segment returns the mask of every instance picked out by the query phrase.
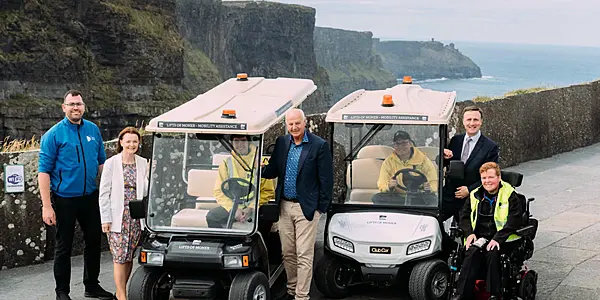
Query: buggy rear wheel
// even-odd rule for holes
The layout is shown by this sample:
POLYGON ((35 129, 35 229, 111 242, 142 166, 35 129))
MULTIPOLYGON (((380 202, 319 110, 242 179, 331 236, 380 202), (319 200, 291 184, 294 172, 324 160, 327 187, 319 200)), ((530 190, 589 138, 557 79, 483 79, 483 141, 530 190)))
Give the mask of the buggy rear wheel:
POLYGON ((441 260, 435 259, 421 262, 415 265, 410 275, 409 284, 409 294, 413 300, 439 300, 447 298, 449 287, 449 270, 447 265, 441 260))
POLYGON ((354 276, 354 275, 350 267, 341 260, 335 257, 325 254, 321 258, 315 266, 314 279, 317 289, 328 298, 338 299, 347 297, 350 293, 348 285, 354 276))
POLYGON ((127 298, 131 300, 169 300, 170 294, 170 290, 169 283, 170 279, 168 274, 160 268, 154 267, 140 266, 134 272, 130 280, 129 287, 127 290, 128 295, 127 298))
POLYGON ((228 299, 251 300, 266 300, 271 299, 269 281, 265 274, 257 271, 246 272, 238 273, 233 279, 229 293, 228 299))

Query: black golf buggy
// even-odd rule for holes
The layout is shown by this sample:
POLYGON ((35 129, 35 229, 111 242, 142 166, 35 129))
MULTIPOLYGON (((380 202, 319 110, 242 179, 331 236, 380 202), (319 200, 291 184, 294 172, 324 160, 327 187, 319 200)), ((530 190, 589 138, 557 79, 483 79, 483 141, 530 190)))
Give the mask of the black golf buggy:
POLYGON ((272 195, 275 185, 274 180, 261 179, 260 165, 269 157, 265 154, 264 133, 283 119, 288 110, 300 105, 317 88, 311 80, 288 78, 267 79, 240 74, 190 101, 153 119, 146 128, 152 135, 152 157, 148 197, 141 201, 133 201, 130 205, 132 217, 143 219, 144 229, 138 259, 140 265, 133 273, 128 290, 128 300, 201 299, 269 299, 285 292, 285 273, 282 262, 281 249, 276 223, 279 213, 273 199, 264 202, 268 185, 272 195))

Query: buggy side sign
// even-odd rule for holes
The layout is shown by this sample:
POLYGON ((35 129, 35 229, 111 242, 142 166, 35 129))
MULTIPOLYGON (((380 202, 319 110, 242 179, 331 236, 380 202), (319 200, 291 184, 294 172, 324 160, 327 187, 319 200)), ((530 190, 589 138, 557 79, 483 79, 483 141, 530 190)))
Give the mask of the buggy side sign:
POLYGON ((5 193, 20 193, 24 192, 25 188, 24 167, 23 165, 4 165, 4 185, 5 193))
POLYGON ((386 114, 343 114, 342 117, 343 120, 397 120, 420 121, 428 121, 428 115, 408 115, 386 114))
POLYGON ((158 128, 167 128, 190 129, 204 129, 227 130, 247 130, 247 123, 219 123, 197 122, 172 122, 158 121, 158 128))

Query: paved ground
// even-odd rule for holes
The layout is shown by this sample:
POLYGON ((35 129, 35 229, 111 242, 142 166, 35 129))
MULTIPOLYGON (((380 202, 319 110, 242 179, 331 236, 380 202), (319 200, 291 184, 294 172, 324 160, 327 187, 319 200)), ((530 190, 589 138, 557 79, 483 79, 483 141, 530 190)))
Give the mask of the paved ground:
MULTIPOLYGON (((600 299, 600 166, 600 143, 546 159, 521 164, 510 169, 523 173, 525 177, 523 185, 519 190, 527 196, 536 198, 532 206, 533 215, 540 220, 539 229, 535 244, 536 248, 533 258, 527 264, 539 273, 538 290, 538 299, 600 299)), ((52 262, 46 264, 0 271, 0 299, 54 299, 53 289, 52 262)), ((393 288, 375 293, 371 290, 363 295, 352 296, 349 300, 368 299, 406 299, 406 292, 393 288)), ((82 257, 74 257, 73 265, 72 298, 83 300, 83 288, 81 283, 82 257)), ((107 289, 114 290, 112 278, 112 265, 109 255, 105 253, 102 260, 101 282, 107 289)), ((313 288, 313 299, 324 299, 321 295, 313 288)), ((317 248, 323 243, 318 243, 317 248)))

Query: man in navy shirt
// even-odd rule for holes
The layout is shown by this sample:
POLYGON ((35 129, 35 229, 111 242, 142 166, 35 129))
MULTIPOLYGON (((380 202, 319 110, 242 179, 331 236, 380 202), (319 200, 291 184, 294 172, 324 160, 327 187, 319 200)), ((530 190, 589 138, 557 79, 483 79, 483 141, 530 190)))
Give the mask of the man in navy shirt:
POLYGON ((277 138, 274 150, 268 164, 263 169, 262 176, 269 179, 278 178, 274 201, 280 205, 279 230, 282 246, 283 257, 288 283, 288 292, 284 299, 309 300, 309 293, 311 284, 315 242, 318 222, 321 215, 327 211, 331 202, 333 191, 333 166, 330 148, 326 141, 306 130, 306 119, 302 110, 298 109, 292 109, 286 115, 285 121, 289 134, 277 138))
POLYGON ((65 94, 62 108, 66 117, 51 128, 42 136, 39 158, 38 182, 42 201, 42 215, 45 223, 56 228, 54 269, 56 300, 70 300, 71 258, 75 222, 78 221, 83 232, 85 244, 83 282, 85 286, 85 296, 90 298, 113 299, 113 295, 102 288, 99 283, 101 244, 101 226, 96 179, 106 159, 102 137, 98 127, 93 123, 82 118, 86 108, 79 91, 71 90, 65 94))

